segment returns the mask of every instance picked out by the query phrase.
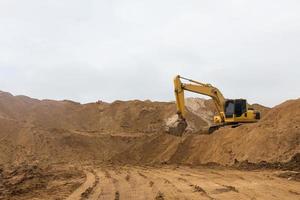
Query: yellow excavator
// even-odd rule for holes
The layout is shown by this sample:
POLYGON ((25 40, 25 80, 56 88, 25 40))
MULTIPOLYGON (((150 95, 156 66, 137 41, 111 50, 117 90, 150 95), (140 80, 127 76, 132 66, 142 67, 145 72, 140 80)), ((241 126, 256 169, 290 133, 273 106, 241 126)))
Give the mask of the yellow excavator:
POLYGON ((210 84, 206 84, 177 75, 174 79, 174 84, 176 101, 177 111, 178 118, 176 122, 173 126, 169 127, 169 134, 178 136, 182 136, 184 132, 187 127, 186 116, 185 104, 184 91, 194 92, 199 94, 208 96, 212 98, 217 110, 218 115, 213 117, 214 124, 209 128, 208 132, 211 133, 220 128, 221 127, 231 125, 233 128, 239 126, 244 123, 250 123, 257 122, 260 118, 260 113, 248 107, 247 101, 244 99, 225 99, 221 92, 215 87, 210 84), (189 82, 187 83, 183 83, 182 80, 189 82))

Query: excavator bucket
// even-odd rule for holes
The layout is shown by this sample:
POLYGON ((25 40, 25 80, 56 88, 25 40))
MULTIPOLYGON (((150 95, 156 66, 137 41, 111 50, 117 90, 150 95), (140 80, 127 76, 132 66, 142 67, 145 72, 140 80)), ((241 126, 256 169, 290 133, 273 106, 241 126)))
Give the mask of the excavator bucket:
POLYGON ((187 127, 187 125, 186 121, 182 119, 178 119, 177 121, 170 125, 169 126, 167 134, 168 132, 168 134, 180 137, 182 136, 184 132, 187 127))

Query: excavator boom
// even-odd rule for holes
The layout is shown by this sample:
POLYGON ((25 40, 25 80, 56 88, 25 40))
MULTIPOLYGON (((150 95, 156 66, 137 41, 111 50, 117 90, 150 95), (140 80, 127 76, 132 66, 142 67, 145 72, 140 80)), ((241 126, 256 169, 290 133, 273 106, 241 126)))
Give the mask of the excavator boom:
POLYGON ((174 79, 175 93, 177 109, 177 113, 183 118, 185 118, 185 109, 184 90, 204 95, 209 96, 213 99, 216 107, 221 117, 225 120, 223 114, 222 114, 225 103, 225 99, 221 92, 210 84, 206 84, 179 76, 178 74, 174 79), (187 81, 191 83, 182 83, 181 79, 182 79, 187 81), (193 83, 195 84, 190 84, 193 83))

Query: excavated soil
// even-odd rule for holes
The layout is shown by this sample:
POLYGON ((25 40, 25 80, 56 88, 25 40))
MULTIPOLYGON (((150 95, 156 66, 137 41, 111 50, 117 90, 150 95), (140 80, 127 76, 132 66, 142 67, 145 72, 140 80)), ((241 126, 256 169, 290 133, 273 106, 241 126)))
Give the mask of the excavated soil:
POLYGON ((83 199, 275 199, 299 199, 299 184, 297 180, 300 163, 300 99, 287 101, 271 109, 257 104, 249 105, 263 114, 259 123, 245 125, 235 128, 228 127, 222 128, 210 135, 206 134, 212 118, 216 111, 211 100, 191 98, 186 100, 188 128, 183 137, 177 137, 166 134, 167 126, 176 119, 174 102, 128 101, 117 101, 110 103, 99 101, 95 103, 84 104, 68 101, 38 100, 23 96, 14 96, 8 93, 0 92, 0 162, 1 168, 0 199, 83 199), (267 195, 265 191, 270 191, 267 195))
POLYGON ((62 199, 66 198, 71 195, 73 191, 82 185, 85 181, 85 175, 83 171, 71 166, 65 167, 59 166, 55 166, 41 167, 37 165, 31 165, 23 164, 18 166, 10 166, 0 167, 0 199, 62 199))
POLYGON ((237 199, 299 199, 300 195, 300 182, 290 178, 291 174, 284 175, 280 172, 274 171, 255 171, 247 172, 235 170, 221 169, 215 168, 211 169, 203 168, 180 166, 162 166, 158 167, 148 166, 102 166, 100 167, 93 167, 93 173, 87 174, 88 180, 72 194, 72 199, 81 199, 83 194, 85 199, 97 199, 101 200, 112 199, 129 199, 140 200, 149 199, 153 200, 160 199, 186 199, 190 200, 209 199, 224 199, 226 200, 237 199))

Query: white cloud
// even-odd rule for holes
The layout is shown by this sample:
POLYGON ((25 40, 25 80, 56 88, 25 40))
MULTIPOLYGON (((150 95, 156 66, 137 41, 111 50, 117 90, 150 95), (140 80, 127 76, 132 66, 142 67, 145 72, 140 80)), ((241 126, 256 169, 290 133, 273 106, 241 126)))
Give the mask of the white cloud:
POLYGON ((0 5, 0 89, 17 94, 23 94, 39 98, 70 99, 85 102, 101 99, 111 101, 118 99, 142 99, 173 100, 172 77, 177 73, 202 81, 212 83, 221 89, 227 97, 234 98, 245 97, 250 101, 272 106, 287 99, 299 97, 300 88, 295 86, 300 84, 298 77, 300 73, 299 65, 300 41, 300 2, 296 1, 246 0, 218 1, 178 1, 149 1, 133 0, 129 1, 55 0, 48 1, 32 0, 1 0, 0 5))

